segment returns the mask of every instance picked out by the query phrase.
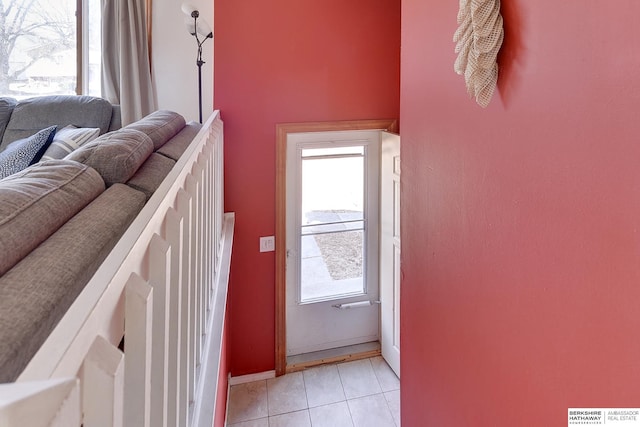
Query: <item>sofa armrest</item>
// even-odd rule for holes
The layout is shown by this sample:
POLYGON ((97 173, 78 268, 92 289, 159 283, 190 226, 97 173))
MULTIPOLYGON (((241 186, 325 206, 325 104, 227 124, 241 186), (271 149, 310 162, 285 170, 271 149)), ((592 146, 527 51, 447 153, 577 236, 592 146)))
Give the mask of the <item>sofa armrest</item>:
POLYGON ((6 97, 2 97, 0 100, 0 141, 2 141, 5 129, 9 122, 12 113, 14 108, 17 103, 17 99, 6 97))
POLYGON ((120 129, 122 127, 121 116, 121 109, 120 105, 116 104, 112 106, 112 113, 111 120, 108 131, 110 132, 116 130, 120 129))

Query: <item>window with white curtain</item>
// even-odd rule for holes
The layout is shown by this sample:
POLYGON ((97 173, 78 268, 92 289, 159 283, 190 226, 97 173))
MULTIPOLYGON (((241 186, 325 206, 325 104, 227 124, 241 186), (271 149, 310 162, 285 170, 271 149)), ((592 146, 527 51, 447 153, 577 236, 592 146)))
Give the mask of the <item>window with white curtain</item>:
POLYGON ((0 0, 0 96, 9 96, 19 98, 42 95, 57 94, 88 94, 100 96, 101 44, 101 11, 100 0, 0 0))

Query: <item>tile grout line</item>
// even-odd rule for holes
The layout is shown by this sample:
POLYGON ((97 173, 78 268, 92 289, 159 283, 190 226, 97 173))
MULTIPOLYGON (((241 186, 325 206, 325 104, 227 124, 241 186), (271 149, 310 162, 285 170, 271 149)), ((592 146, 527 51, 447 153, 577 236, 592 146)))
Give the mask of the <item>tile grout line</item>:
MULTIPOLYGON (((384 393, 381 386, 380 381, 376 373, 376 369, 373 367, 373 363, 371 363, 371 358, 366 359, 369 364, 374 375, 374 377, 379 388, 381 393, 384 393)), ((378 393, 372 392, 370 393, 359 397, 364 397, 373 396, 380 393, 378 393)))
POLYGON ((263 380, 265 381, 265 385, 267 402, 267 423, 270 424, 270 419, 271 415, 270 415, 269 396, 269 391, 268 380, 263 380))
MULTIPOLYGON (((377 370, 374 366, 372 362, 372 358, 365 359, 368 361, 370 366, 372 370, 377 383, 380 389, 380 393, 372 393, 358 398, 370 397, 380 395, 384 401, 385 406, 392 417, 393 424, 397 426, 395 419, 393 419, 393 414, 390 407, 388 402, 380 379, 378 375, 377 370)), ((352 424, 356 425, 353 421, 353 414, 352 416, 352 424)), ((351 409, 350 412, 351 414, 351 409)))
POLYGON ((338 376, 340 380, 340 382, 345 399, 344 401, 347 405, 347 409, 348 409, 351 422, 352 426, 356 427, 355 426, 355 423, 353 419, 353 414, 351 410, 351 408, 349 404, 349 400, 346 395, 346 391, 345 391, 342 377, 338 364, 336 364, 336 369, 338 372, 338 376))
POLYGON ((379 377, 378 374, 377 370, 370 361, 374 375, 382 392, 384 393, 383 386, 379 377))
POLYGON ((301 371, 300 374, 302 378, 302 381, 304 390, 306 405, 307 416, 308 416, 310 426, 313 427, 313 424, 311 418, 310 412, 309 401, 307 392, 306 387, 306 381, 304 375, 304 371, 301 371))
POLYGON ((382 396, 383 398, 387 408, 390 414, 391 414, 392 420, 395 426, 398 427, 396 421, 394 416, 393 418, 393 411, 392 411, 386 396, 384 391, 382 394, 382 396))
POLYGON ((374 376, 375 376, 382 393, 381 393, 387 408, 392 417, 393 422, 396 427, 398 427, 395 419, 393 416, 393 411, 392 411, 387 398, 386 393, 391 392, 396 390, 394 390, 384 391, 384 389, 381 381, 378 375, 377 369, 373 367, 373 363, 372 362, 372 367, 374 372, 374 376))
MULTIPOLYGON (((301 372, 298 372, 302 375, 303 385, 305 394, 306 408, 289 410, 285 412, 270 415, 269 402, 267 402, 267 417, 262 417, 268 419, 266 420, 271 420, 272 418, 295 413, 304 411, 308 411, 307 412, 309 416, 309 422, 310 420, 310 415, 309 411, 308 400, 306 396, 306 386, 304 381, 304 377, 301 372)), ((286 375, 293 375, 298 374, 294 372, 286 375)), ((267 397, 269 396, 268 389, 268 383, 267 386, 267 397)), ((285 377, 284 376, 279 378, 285 377)), ((261 419, 263 418, 258 418, 261 419)))
POLYGON ((395 391, 397 390, 394 390, 384 391, 383 386, 379 377, 376 369, 374 368, 373 367, 373 363, 372 365, 373 371, 382 392, 382 397, 383 397, 388 410, 392 417, 394 424, 398 427, 398 426, 390 406, 389 407, 389 402, 387 398, 386 393, 390 393, 395 391))

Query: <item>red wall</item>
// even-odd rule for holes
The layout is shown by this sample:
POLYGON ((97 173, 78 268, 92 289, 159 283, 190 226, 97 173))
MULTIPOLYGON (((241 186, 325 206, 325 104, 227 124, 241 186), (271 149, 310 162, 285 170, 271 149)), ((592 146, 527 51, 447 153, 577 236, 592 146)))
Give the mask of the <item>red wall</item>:
POLYGON ((640 407, 640 233, 640 26, 640 3, 634 0, 614 2, 536 0, 502 0, 507 39, 499 59, 501 70, 498 91, 487 109, 482 109, 466 96, 463 79, 453 72, 457 2, 406 0, 402 1, 401 119, 402 131, 402 373, 402 424, 408 426, 566 426, 568 407, 640 407))
POLYGON ((399 117, 400 0, 277 0, 215 0, 215 51, 214 108, 220 109, 225 125, 225 209, 236 213, 236 223, 229 306, 229 323, 230 368, 233 376, 274 369, 274 291, 275 253, 259 253, 259 236, 275 235, 275 124, 288 122, 391 118, 399 117))

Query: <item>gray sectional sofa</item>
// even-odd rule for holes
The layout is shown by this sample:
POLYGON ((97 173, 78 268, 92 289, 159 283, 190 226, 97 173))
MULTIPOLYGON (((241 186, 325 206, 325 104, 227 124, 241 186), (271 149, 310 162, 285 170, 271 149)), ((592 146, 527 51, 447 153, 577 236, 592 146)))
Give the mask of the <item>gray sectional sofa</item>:
POLYGON ((119 129, 119 109, 96 97, 46 97, 22 101, 0 98, 0 154, 14 141, 50 126, 60 129, 70 125, 82 128, 100 128, 100 136, 60 159, 42 161, 0 180, 0 383, 15 381, 18 376, 146 203, 201 128, 197 122, 186 123, 181 115, 168 111, 157 111, 139 121, 119 129))
POLYGON ((121 127, 120 111, 119 106, 113 105, 104 99, 88 96, 45 96, 26 99, 19 101, 13 98, 0 98, 0 152, 4 151, 9 144, 20 138, 27 137, 44 128, 55 125, 61 128, 70 124, 83 128, 100 128, 100 135, 121 127))

